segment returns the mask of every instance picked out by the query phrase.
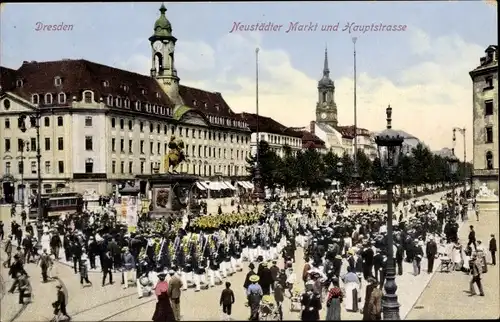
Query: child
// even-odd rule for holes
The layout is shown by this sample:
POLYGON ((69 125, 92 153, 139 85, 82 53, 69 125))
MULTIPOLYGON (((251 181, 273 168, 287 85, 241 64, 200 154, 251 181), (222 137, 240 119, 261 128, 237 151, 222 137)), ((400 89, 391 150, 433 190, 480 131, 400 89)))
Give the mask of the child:
POLYGON ((80 283, 84 288, 84 281, 91 286, 92 286, 92 284, 89 280, 88 275, 88 268, 87 257, 85 254, 81 257, 80 264, 80 283))
POLYGON ((220 304, 222 307, 224 316, 224 320, 230 320, 231 312, 231 308, 235 301, 234 293, 233 292, 230 288, 231 287, 231 283, 230 282, 226 282, 225 284, 226 288, 222 291, 220 299, 220 304))

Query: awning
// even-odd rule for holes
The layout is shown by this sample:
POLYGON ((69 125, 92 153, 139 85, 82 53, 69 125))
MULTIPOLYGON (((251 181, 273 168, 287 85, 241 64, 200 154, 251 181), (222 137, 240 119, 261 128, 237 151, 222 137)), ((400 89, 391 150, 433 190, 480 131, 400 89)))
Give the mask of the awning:
POLYGON ((228 189, 233 190, 238 190, 229 182, 223 182, 223 184, 227 186, 228 189))
POLYGON ((203 186, 203 184, 199 182, 196 182, 196 184, 197 188, 204 191, 205 190, 207 189, 203 186))
POLYGON ((246 181, 245 181, 249 188, 250 189, 254 189, 254 184, 252 182, 246 181))
POLYGON ((237 184, 238 184, 245 189, 252 189, 252 188, 249 184, 248 182, 244 181, 238 181, 237 184))
POLYGON ((211 190, 220 190, 221 188, 218 182, 207 182, 208 186, 208 189, 211 190))

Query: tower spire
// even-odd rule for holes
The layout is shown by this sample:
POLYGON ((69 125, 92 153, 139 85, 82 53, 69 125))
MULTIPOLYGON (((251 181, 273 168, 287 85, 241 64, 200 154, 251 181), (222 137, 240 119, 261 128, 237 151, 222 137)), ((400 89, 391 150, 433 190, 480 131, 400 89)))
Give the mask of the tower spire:
POLYGON ((330 69, 329 71, 328 62, 328 58, 327 47, 325 44, 325 52, 324 63, 323 76, 325 77, 329 77, 330 69))

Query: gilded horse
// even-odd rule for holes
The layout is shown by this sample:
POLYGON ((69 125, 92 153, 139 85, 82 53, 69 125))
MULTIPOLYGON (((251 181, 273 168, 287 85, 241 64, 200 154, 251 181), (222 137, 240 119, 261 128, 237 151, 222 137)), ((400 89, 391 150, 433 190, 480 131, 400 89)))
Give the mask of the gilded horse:
POLYGON ((169 172, 173 173, 177 173, 176 170, 179 164, 186 160, 186 156, 183 151, 185 146, 182 140, 176 141, 175 136, 172 136, 168 144, 169 150, 167 157, 167 163, 165 169, 169 172))

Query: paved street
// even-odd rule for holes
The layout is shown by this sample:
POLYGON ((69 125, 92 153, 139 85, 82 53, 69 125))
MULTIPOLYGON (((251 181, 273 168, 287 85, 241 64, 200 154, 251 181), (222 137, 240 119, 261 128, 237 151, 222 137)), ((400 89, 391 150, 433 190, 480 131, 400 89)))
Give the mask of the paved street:
MULTIPOLYGON (((97 273, 90 274, 90 278, 94 285, 90 287, 82 288, 79 283, 79 275, 74 274, 71 268, 65 265, 57 264, 53 271, 62 280, 69 295, 68 312, 75 321, 87 321, 150 320, 155 307, 155 297, 139 299, 135 288, 122 289, 120 283, 120 277, 115 273, 115 285, 102 287, 100 282, 101 274, 97 273)), ((55 299, 55 283, 42 284, 39 269, 33 263, 26 266, 34 289, 34 300, 21 311, 21 306, 17 304, 17 296, 6 294, 2 302, 1 320, 10 322, 17 321, 47 321, 52 317, 51 304, 55 299)), ((221 320, 221 310, 218 306, 219 297, 223 286, 218 286, 197 293, 190 289, 182 294, 181 311, 184 320, 221 320)), ((415 277, 410 273, 412 269, 410 264, 405 263, 403 275, 397 277, 399 301, 401 305, 401 317, 405 316, 410 310, 415 302, 432 277, 423 270, 421 275, 415 277)), ((233 318, 240 320, 248 318, 249 309, 244 306, 245 298, 243 284, 247 269, 245 264, 244 271, 238 273, 227 279, 232 283, 236 298, 236 303, 233 309, 233 318)), ((287 298, 284 304, 284 318, 290 320, 299 320, 299 313, 289 312, 290 302, 287 298)), ((304 264, 302 250, 298 249, 294 268, 301 273, 304 264)), ((359 313, 350 313, 342 311, 342 320, 354 320, 362 318, 359 313)), ((8 232, 10 228, 8 208, 2 207, 2 217, 8 232)), ((7 276, 7 272, 3 268, 2 275, 9 288, 11 279, 7 276)), ((429 197, 429 199, 438 199, 443 193, 429 197)), ((426 268, 425 258, 421 267, 426 268)), ((298 289, 302 289, 303 285, 297 285, 298 289)), ((364 286, 361 294, 364 298, 364 286)), ((2 259, 4 254, 2 248, 2 259)))
MULTIPOLYGON (((436 273, 431 281, 424 291, 406 318, 414 320, 439 319, 459 319, 463 320, 472 319, 498 319, 500 316, 500 285, 499 266, 493 266, 489 265, 487 273, 482 275, 482 280, 485 296, 483 297, 478 296, 470 297, 468 295, 470 276, 461 272, 443 273, 436 273)), ((468 233, 469 232, 468 225, 474 225, 476 232, 476 238, 482 242, 487 250, 490 238, 490 234, 494 233, 498 242, 499 222, 498 211, 487 214, 481 217, 479 222, 473 217, 469 216, 469 220, 460 231, 460 238, 463 243, 467 243, 468 233)), ((486 259, 491 263, 491 258, 489 252, 486 259)))

